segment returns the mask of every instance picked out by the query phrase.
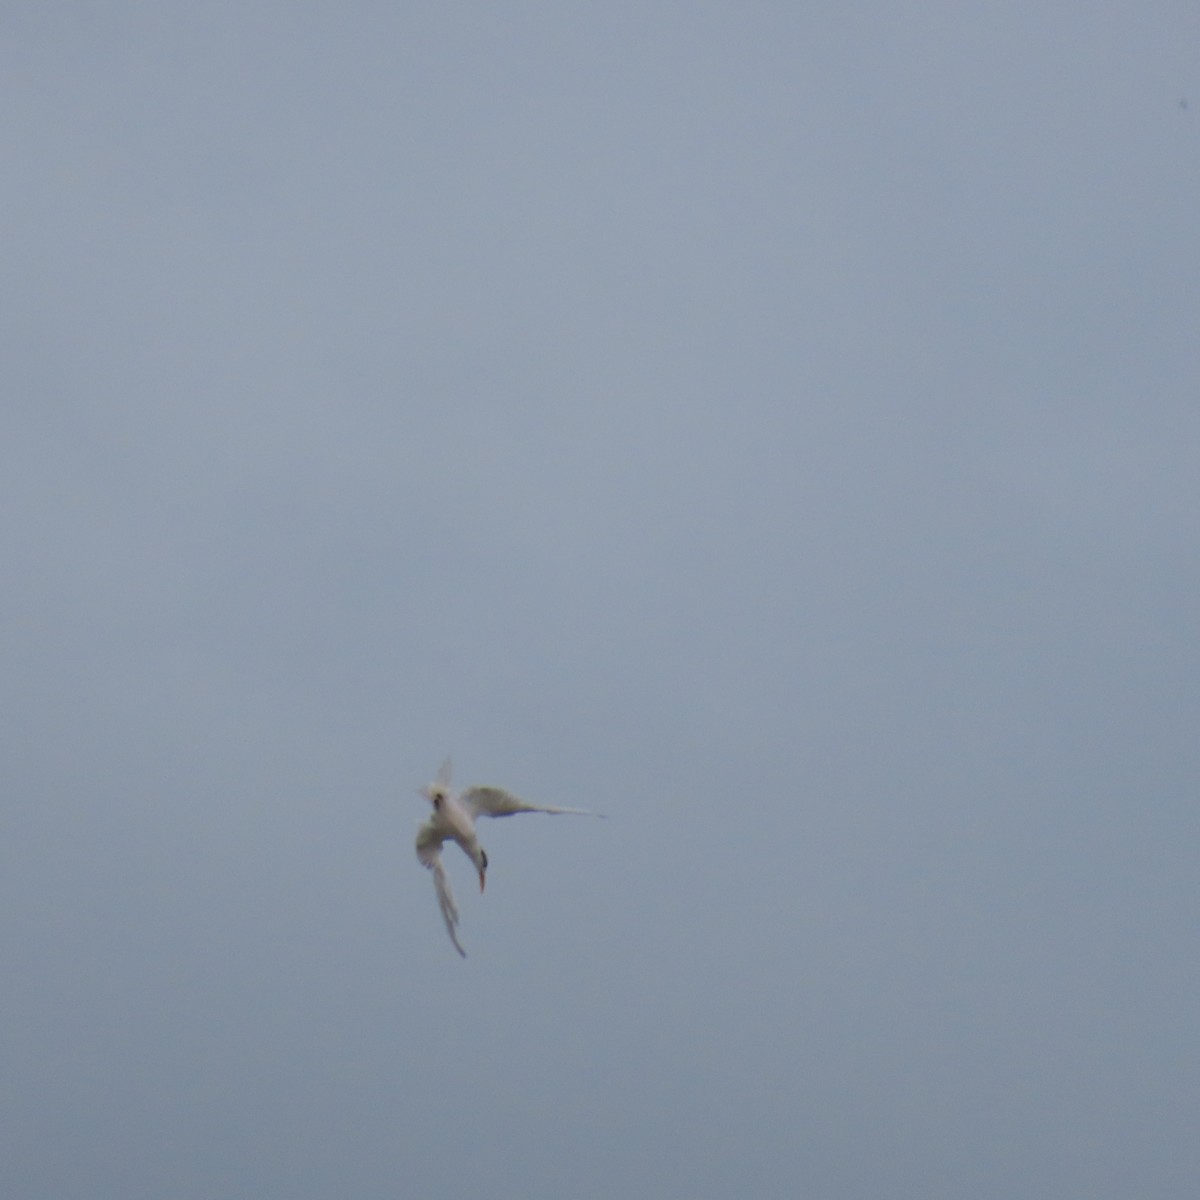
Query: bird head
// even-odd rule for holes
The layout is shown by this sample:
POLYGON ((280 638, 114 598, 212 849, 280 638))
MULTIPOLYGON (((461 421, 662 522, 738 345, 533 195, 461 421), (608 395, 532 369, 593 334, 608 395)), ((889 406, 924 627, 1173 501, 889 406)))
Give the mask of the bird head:
POLYGON ((487 853, 480 846, 478 852, 478 856, 475 860, 480 882, 480 887, 481 893, 484 891, 488 861, 487 853))

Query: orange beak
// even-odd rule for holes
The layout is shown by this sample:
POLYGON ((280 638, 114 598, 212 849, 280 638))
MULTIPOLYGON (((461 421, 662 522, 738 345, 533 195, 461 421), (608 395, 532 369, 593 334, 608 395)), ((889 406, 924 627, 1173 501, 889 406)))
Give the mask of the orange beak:
POLYGON ((484 870, 480 870, 479 872, 480 890, 482 894, 485 886, 485 874, 484 870))

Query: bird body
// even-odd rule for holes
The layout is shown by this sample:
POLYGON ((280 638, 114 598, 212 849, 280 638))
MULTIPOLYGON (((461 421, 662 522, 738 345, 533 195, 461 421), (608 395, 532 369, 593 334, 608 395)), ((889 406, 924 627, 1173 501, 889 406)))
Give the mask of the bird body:
POLYGON ((479 842, 474 823, 479 816, 500 817, 529 812, 600 816, 587 810, 529 804, 503 789, 494 787, 472 787, 457 796, 450 787, 451 764, 448 758, 440 769, 436 780, 418 791, 431 803, 432 813, 418 828, 415 845, 418 860, 433 873, 436 892, 443 918, 451 940, 460 956, 467 956, 457 937, 459 915, 442 858, 442 847, 447 840, 456 842, 477 869, 481 893, 485 888, 488 857, 479 842))

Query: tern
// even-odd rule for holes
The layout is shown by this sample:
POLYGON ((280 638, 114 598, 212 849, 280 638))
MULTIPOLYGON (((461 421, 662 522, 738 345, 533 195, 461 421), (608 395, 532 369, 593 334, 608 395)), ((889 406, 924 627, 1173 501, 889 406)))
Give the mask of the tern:
POLYGON ((583 809, 533 805, 500 788, 487 786, 474 786, 456 795, 450 787, 451 763, 447 758, 439 771, 435 781, 417 791, 432 804, 432 813, 418 828, 415 845, 418 860, 432 872, 438 901, 449 936, 459 954, 465 958, 466 954, 457 936, 459 914, 442 859, 442 846, 448 839, 456 842, 475 866, 483 893, 489 858, 476 837, 475 822, 478 817, 504 817, 520 813, 573 814, 599 817, 603 815, 583 809))

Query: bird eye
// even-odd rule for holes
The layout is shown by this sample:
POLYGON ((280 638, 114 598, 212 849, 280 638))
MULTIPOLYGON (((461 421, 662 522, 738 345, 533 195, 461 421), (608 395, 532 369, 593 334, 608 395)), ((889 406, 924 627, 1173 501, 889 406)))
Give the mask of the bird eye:
POLYGON ((488 858, 486 852, 481 849, 480 853, 481 855, 481 860, 483 868, 486 870, 488 866, 488 858))

